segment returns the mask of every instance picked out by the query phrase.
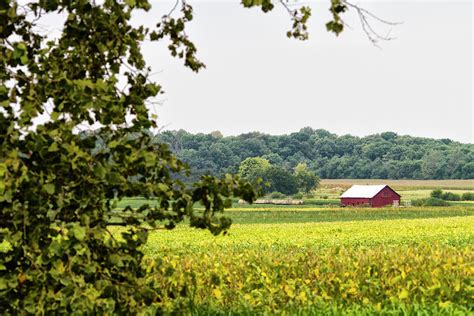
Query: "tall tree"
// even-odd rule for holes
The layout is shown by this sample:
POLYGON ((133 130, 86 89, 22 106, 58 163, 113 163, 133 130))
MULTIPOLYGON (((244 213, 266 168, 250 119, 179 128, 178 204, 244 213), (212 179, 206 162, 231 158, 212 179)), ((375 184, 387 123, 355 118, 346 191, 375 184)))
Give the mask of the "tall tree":
POLYGON ((272 166, 269 161, 264 158, 260 157, 252 157, 246 159, 242 161, 239 167, 239 176, 250 181, 254 183, 260 178, 262 178, 268 169, 272 166))

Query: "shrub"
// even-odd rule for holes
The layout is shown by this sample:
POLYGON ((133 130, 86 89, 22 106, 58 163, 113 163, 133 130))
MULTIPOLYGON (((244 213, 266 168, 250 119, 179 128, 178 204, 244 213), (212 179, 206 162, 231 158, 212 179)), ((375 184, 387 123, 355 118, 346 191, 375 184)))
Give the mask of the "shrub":
POLYGON ((459 201, 461 200, 461 196, 458 194, 457 194, 450 192, 444 192, 441 198, 444 200, 449 201, 459 201))
POLYGON ((314 191, 310 191, 309 193, 306 193, 305 197, 311 199, 311 198, 315 198, 315 196, 316 196, 314 191))
POLYGON ((287 198, 285 197, 287 196, 283 194, 283 193, 275 191, 276 192, 273 192, 269 194, 270 198, 277 199, 287 198))
POLYGON ((450 204, 443 200, 432 198, 428 198, 427 200, 426 198, 425 205, 428 206, 447 206, 450 204))
POLYGON ((433 190, 430 195, 432 198, 436 198, 441 199, 442 197, 443 191, 440 189, 435 189, 437 190, 433 190))
POLYGON ((294 200, 295 199, 303 199, 304 196, 303 193, 299 192, 293 195, 294 200))
POLYGON ((429 197, 431 198, 425 198, 414 200, 412 201, 412 205, 415 206, 448 206, 449 204, 444 200, 437 198, 429 197))
POLYGON ((461 195, 451 192, 443 192, 442 190, 438 189, 437 190, 433 190, 430 195, 433 198, 441 199, 447 201, 459 201, 462 199, 461 195))
POLYGON ((467 192, 463 194, 462 195, 462 200, 465 201, 474 201, 474 192, 467 192))

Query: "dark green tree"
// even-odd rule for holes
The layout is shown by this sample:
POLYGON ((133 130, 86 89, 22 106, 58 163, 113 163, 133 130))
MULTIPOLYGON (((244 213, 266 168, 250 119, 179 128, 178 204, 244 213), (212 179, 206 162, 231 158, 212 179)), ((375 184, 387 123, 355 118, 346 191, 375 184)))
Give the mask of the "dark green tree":
POLYGON ((296 180, 298 187, 299 190, 305 193, 309 193, 309 192, 317 187, 320 179, 310 170, 309 169, 306 163, 299 163, 294 169, 294 176, 296 180))
POLYGON ((263 176, 263 179, 267 185, 265 189, 266 193, 274 192, 278 192, 282 193, 286 195, 292 195, 298 192, 298 184, 294 175, 287 170, 281 167, 277 166, 273 166, 266 170, 263 176))
POLYGON ((424 179, 442 179, 445 177, 446 161, 446 156, 443 152, 439 151, 430 151, 423 157, 421 167, 421 173, 424 179))

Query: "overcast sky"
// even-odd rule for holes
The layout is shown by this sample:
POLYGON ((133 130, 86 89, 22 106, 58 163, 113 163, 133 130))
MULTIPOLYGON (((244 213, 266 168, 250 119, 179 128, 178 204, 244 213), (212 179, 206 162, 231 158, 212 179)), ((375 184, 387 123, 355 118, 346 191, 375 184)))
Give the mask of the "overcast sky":
MULTIPOLYGON (((310 22, 310 39, 306 42, 288 39, 285 34, 290 25, 289 15, 278 5, 274 11, 266 14, 257 9, 244 9, 237 2, 190 2, 195 8, 195 20, 189 25, 188 34, 198 47, 198 55, 208 67, 196 74, 182 66, 182 61, 170 58, 164 43, 146 43, 143 51, 154 71, 162 71, 152 77, 164 86, 163 105, 156 108, 160 123, 168 129, 184 129, 191 132, 208 132, 219 130, 225 135, 234 135, 251 131, 259 131, 272 134, 282 134, 297 131, 302 127, 323 128, 338 134, 366 135, 386 131, 425 137, 448 138, 464 142, 474 142, 473 113, 473 39, 472 22, 473 6, 471 2, 437 1, 383 1, 361 2, 357 3, 385 20, 404 22, 391 31, 396 40, 380 43, 380 49, 373 46, 364 34, 354 12, 345 13, 345 20, 352 27, 338 37, 325 31, 325 24, 329 19, 328 6, 330 1, 307 2, 312 8, 313 15, 310 22)), ((154 5, 153 11, 137 17, 140 22, 151 25, 172 6, 171 1, 154 5)), ((373 21, 373 26, 383 34, 389 29, 373 21)))

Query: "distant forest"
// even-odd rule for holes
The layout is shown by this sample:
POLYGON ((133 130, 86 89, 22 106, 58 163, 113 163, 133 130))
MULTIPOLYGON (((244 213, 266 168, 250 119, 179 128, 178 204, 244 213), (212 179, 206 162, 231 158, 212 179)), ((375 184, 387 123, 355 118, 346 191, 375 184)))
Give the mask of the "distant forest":
POLYGON ((162 132, 157 135, 160 141, 168 143, 175 154, 184 161, 189 164, 196 177, 203 174, 221 175, 227 173, 237 173, 240 163, 248 157, 263 157, 273 164, 291 170, 300 162, 305 162, 311 170, 322 178, 342 178, 415 179, 474 179, 474 144, 464 144, 447 139, 433 139, 398 135, 393 132, 386 132, 365 137, 358 137, 349 135, 339 136, 322 129, 314 129, 307 127, 291 134, 276 136, 255 132, 225 137, 218 131, 207 134, 192 134, 183 130, 162 132))

